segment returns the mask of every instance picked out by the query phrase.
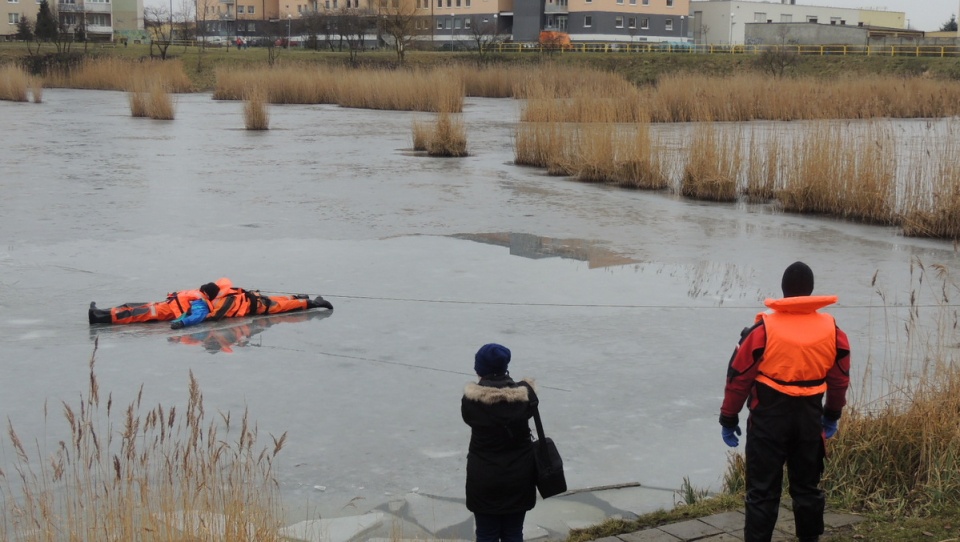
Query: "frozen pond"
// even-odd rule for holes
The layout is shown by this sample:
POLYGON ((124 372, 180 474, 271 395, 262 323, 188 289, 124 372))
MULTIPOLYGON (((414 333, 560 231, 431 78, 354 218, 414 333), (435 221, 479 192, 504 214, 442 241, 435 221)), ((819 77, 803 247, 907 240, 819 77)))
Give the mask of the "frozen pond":
MULTIPOLYGON (((89 355, 98 332, 97 372, 101 387, 125 406, 144 384, 144 405, 186 403, 189 370, 199 379, 208 411, 249 412, 260 428, 260 444, 289 431, 276 471, 292 518, 360 514, 414 492, 461 509, 468 430, 458 413, 463 384, 471 379, 473 353, 485 342, 500 342, 513 349, 512 375, 534 377, 539 383, 544 424, 564 456, 571 489, 632 482, 675 490, 688 475, 695 486, 719 489, 727 457, 717 421, 727 361, 742 328, 750 324, 764 297, 779 296, 780 272, 798 258, 815 269, 817 293, 841 296, 832 312, 853 340, 854 388, 860 388, 865 360, 884 361, 884 326, 905 316, 906 310, 882 310, 879 289, 891 305, 909 301, 911 259, 959 267, 952 243, 903 238, 896 229, 773 213, 768 207, 701 203, 670 196, 576 183, 512 164, 516 101, 468 98, 464 118, 471 156, 461 159, 430 158, 411 152, 411 124, 426 114, 345 109, 328 105, 270 107, 271 131, 245 132, 240 102, 213 102, 209 94, 179 95, 175 122, 131 118, 124 93, 47 89, 42 105, 0 102, 0 149, 0 335, 3 377, 0 410, 22 434, 64 439, 59 401, 74 402, 86 390, 89 355), (334 314, 273 322, 227 352, 186 340, 163 324, 90 329, 86 306, 161 299, 167 291, 194 287, 222 276, 264 292, 321 293, 336 306, 334 314), (44 401, 53 406, 44 428, 44 401)), ((198 329, 221 338, 235 332, 229 322, 198 329)))

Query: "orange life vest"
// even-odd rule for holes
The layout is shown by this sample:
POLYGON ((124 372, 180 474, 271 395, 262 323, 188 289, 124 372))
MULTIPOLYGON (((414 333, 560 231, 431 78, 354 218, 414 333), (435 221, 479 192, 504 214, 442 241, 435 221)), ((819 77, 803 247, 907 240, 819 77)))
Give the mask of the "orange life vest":
POLYGON ((175 318, 178 318, 190 308, 190 304, 195 300, 200 299, 204 301, 212 308, 210 301, 200 290, 188 290, 168 293, 166 302, 171 308, 175 318))
POLYGON ((756 380, 782 393, 793 396, 810 396, 824 393, 827 388, 825 379, 828 372, 835 362, 837 353, 835 320, 831 315, 818 313, 818 309, 837 302, 837 296, 802 296, 767 300, 764 304, 775 312, 757 314, 757 321, 763 320, 766 334, 766 344, 756 380))

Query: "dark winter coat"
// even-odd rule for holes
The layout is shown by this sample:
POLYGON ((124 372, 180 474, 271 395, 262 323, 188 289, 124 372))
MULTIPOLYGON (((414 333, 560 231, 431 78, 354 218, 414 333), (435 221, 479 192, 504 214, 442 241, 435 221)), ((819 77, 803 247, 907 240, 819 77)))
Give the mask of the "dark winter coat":
POLYGON ((515 382, 507 375, 481 379, 479 383, 470 383, 465 387, 461 408, 463 420, 471 427, 471 437, 467 459, 466 506, 471 512, 485 514, 511 514, 532 510, 536 501, 536 469, 529 420, 533 415, 535 405, 531 405, 527 388, 515 382))

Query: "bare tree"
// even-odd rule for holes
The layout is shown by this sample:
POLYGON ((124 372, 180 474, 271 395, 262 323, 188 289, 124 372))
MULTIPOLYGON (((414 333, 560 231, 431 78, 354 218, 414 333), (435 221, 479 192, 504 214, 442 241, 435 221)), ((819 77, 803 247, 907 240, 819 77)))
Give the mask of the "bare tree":
POLYGON ((777 29, 776 35, 777 37, 777 44, 766 46, 756 60, 758 67, 768 72, 777 77, 783 77, 787 70, 797 65, 800 61, 800 57, 799 52, 795 46, 792 46, 792 40, 789 39, 790 34, 788 26, 782 26, 777 29))
POLYGON ((160 58, 165 60, 172 41, 172 32, 173 26, 169 24, 170 18, 170 13, 165 7, 159 6, 150 6, 144 8, 144 25, 151 34, 150 53, 152 58, 154 45, 158 48, 160 58))
POLYGON ((504 40, 504 35, 500 30, 498 24, 498 18, 485 15, 474 15, 467 19, 470 23, 468 28, 470 39, 476 44, 480 62, 484 62, 492 46, 504 40))
POLYGON ((378 18, 381 33, 390 39, 397 55, 397 63, 403 65, 406 49, 419 33, 417 25, 416 9, 412 2, 402 2, 398 0, 380 0, 380 12, 378 18))
POLYGON ((338 31, 342 41, 346 42, 349 54, 351 64, 357 63, 359 53, 365 49, 365 38, 370 27, 372 17, 370 11, 359 8, 343 8, 337 16, 338 26, 338 31))

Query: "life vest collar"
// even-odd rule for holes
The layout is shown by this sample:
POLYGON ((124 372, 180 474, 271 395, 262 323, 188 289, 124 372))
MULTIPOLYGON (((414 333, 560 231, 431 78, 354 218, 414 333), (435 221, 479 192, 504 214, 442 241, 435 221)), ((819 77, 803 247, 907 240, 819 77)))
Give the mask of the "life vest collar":
POLYGON ((769 308, 779 312, 798 313, 811 313, 837 302, 839 297, 834 296, 802 296, 781 298, 777 299, 769 298, 764 301, 764 305, 769 308))

